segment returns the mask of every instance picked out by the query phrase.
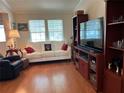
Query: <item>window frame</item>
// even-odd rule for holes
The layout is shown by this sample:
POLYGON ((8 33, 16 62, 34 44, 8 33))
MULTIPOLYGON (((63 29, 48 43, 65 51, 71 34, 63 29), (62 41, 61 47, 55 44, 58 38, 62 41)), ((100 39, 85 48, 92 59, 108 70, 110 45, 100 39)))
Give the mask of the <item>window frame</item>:
MULTIPOLYGON (((37 19, 39 20, 43 20, 44 21, 44 25, 45 31, 44 30, 45 35, 44 33, 45 36, 45 40, 33 41, 32 38, 31 33, 42 33, 44 32, 33 32, 29 31, 30 34, 30 42, 40 42, 53 41, 64 41, 64 20, 62 19, 46 19, 48 20, 42 19, 37 19), (48 21, 50 20, 61 20, 62 24, 62 31, 59 31, 58 32, 60 32, 62 33, 62 40, 56 40, 58 39, 54 40, 50 40, 49 32, 49 28, 48 24, 49 26, 48 21)), ((29 26, 29 30, 30 30, 30 24, 29 26)), ((57 32, 56 30, 52 32, 57 32)), ((33 20, 29 20, 29 22, 31 21, 33 20)))
POLYGON ((2 24, 0 24, 0 26, 4 26, 2 27, 0 27, 1 28, 3 28, 4 32, 3 30, 4 33, 4 37, 3 35, 4 39, 5 40, 0 40, 0 43, 5 42, 7 41, 6 37, 5 26, 2 24))
MULTIPOLYGON (((47 22, 47 24, 48 36, 49 41, 64 41, 64 20, 62 19, 48 19, 47 22), (62 26, 61 24, 62 28, 62 31, 58 31, 59 32, 62 32, 62 40, 56 40, 58 39, 54 40, 50 40, 49 31, 50 33, 49 29, 49 25, 48 21, 50 21, 51 20, 55 21, 58 20, 62 22, 62 26)), ((57 31, 50 31, 53 32, 57 32, 57 31)))
MULTIPOLYGON (((29 27, 30 37, 30 41, 33 42, 45 42, 46 40, 46 33, 45 20, 43 19, 39 20, 29 20, 29 27), (44 24, 44 31, 37 32, 33 31, 35 32, 32 31, 31 33, 30 26, 30 21, 43 21, 44 22, 43 26, 44 24), (33 41, 32 34, 33 33, 40 33, 38 34, 43 33, 44 33, 45 37, 44 40, 40 39, 35 41, 34 39, 33 41)), ((38 27, 38 26, 37 25, 37 27, 38 27)), ((39 25, 39 27, 40 27, 40 26, 39 25)), ((42 27, 42 26, 41 25, 41 27, 42 27)))

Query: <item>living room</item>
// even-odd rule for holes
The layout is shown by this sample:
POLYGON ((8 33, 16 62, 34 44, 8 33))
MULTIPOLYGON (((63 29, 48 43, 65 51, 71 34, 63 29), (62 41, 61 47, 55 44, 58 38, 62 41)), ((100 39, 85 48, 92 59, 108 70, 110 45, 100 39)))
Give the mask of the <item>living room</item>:
POLYGON ((0 58, 0 93, 84 93, 124 93, 124 76, 123 72, 124 68, 124 33, 123 34, 124 27, 122 26, 124 23, 124 15, 123 8, 124 2, 121 0, 118 1, 114 0, 65 0, 38 0, 37 2, 34 0, 23 0, 19 1, 11 0, 0 0, 0 22, 1 26, 0 55, 4 58, 0 58), (97 30, 98 24, 102 28, 98 28, 98 30, 101 30, 99 37, 98 32, 88 32, 89 26, 93 28, 93 30, 97 30), (90 36, 84 39, 83 35, 90 36), (121 32, 113 31, 115 30, 119 30, 121 32), (8 62, 9 66, 5 63, 8 62), (99 44, 99 38, 101 39, 99 44), (86 39, 88 40, 86 43, 86 39), (83 24, 83 31, 82 29, 83 24), (80 32, 85 31, 87 32, 80 32))

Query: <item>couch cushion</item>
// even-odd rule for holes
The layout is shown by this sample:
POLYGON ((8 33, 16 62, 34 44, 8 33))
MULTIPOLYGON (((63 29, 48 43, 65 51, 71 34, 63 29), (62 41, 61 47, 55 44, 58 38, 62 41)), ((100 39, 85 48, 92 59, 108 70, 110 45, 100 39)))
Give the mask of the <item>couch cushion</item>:
POLYGON ((53 51, 58 50, 60 50, 62 45, 63 45, 64 41, 48 41, 44 42, 28 42, 28 45, 27 43, 26 47, 29 46, 33 47, 36 51, 40 52, 41 51, 45 51, 44 44, 51 44, 52 49, 53 51))
POLYGON ((58 51, 54 51, 56 57, 59 56, 69 56, 69 55, 68 51, 60 50, 56 50, 58 51))
POLYGON ((29 59, 41 58, 42 52, 33 52, 35 53, 27 54, 24 56, 29 59))
POLYGON ((54 57, 55 55, 54 56, 54 51, 44 51, 40 52, 36 52, 29 54, 25 55, 25 57, 29 59, 29 60, 42 58, 54 57))
POLYGON ((52 50, 57 51, 55 50, 60 50, 62 45, 63 45, 64 41, 53 41, 52 44, 53 45, 52 48, 53 46, 52 50))
POLYGON ((43 51, 42 54, 43 52, 42 57, 54 57, 55 55, 54 56, 54 51, 43 51))
POLYGON ((42 51, 42 46, 40 42, 27 42, 29 43, 25 46, 28 47, 29 46, 35 49, 35 51, 42 51))

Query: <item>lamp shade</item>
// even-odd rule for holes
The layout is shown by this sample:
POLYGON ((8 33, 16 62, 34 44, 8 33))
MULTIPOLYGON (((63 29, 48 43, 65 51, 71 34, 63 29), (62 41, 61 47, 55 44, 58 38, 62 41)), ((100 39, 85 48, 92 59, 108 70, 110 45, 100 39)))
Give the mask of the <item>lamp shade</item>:
POLYGON ((18 31, 16 30, 12 30, 10 31, 9 32, 9 38, 19 38, 20 36, 18 31))

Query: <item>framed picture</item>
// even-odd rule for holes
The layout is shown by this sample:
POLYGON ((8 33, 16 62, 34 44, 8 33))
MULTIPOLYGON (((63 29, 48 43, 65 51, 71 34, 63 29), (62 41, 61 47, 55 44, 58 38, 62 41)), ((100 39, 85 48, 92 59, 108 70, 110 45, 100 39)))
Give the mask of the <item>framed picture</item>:
POLYGON ((45 50, 46 51, 51 51, 52 50, 51 45, 52 44, 44 44, 45 50))
POLYGON ((18 23, 18 30, 21 31, 28 31, 29 29, 28 28, 28 24, 26 23, 18 23))

